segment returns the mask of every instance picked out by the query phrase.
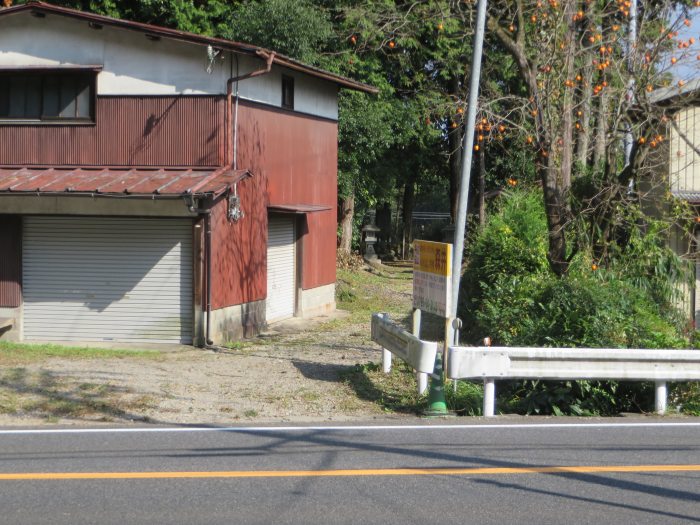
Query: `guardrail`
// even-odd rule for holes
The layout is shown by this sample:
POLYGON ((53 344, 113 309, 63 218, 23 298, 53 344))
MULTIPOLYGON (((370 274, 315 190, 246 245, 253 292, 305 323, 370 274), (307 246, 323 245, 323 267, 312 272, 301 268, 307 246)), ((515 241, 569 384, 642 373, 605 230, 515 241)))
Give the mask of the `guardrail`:
POLYGON ((431 374, 434 368, 437 351, 437 342, 423 341, 392 321, 387 314, 373 314, 371 325, 371 339, 382 347, 384 351, 383 360, 383 367, 385 372, 390 371, 391 361, 391 354, 395 354, 411 365, 417 372, 431 374))
POLYGON ((495 412, 495 379, 596 380, 632 380, 656 382, 656 412, 662 414, 666 412, 667 398, 667 381, 700 381, 700 350, 599 349, 581 348, 527 348, 505 347, 449 347, 447 377, 454 379, 484 379, 484 399, 483 412, 485 416, 493 416, 495 412))

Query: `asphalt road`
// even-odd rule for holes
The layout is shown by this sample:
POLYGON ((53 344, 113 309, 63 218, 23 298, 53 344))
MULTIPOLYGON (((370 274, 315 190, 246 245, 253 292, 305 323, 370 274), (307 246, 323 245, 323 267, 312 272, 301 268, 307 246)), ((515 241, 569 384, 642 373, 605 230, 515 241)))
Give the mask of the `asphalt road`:
POLYGON ((149 428, 34 431, 0 430, 0 524, 86 524, 379 523, 508 523, 625 524, 700 523, 700 419, 657 424, 654 420, 573 423, 555 424, 537 423, 529 425, 485 422, 468 425, 423 425, 403 427, 177 429, 149 428))

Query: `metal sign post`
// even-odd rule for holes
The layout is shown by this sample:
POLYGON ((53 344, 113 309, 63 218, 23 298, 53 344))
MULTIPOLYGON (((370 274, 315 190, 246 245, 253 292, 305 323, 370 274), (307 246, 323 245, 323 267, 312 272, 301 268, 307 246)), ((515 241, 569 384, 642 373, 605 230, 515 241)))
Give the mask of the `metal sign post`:
POLYGON ((452 284, 452 292, 451 296, 455 303, 453 309, 456 315, 459 292, 466 223, 466 219, 471 170, 472 156, 480 79, 486 16, 487 0, 479 0, 477 8, 477 20, 473 48, 470 88, 465 123, 465 132, 463 137, 460 191, 458 199, 458 208, 456 218, 454 243, 455 247, 454 252, 452 284))
POLYGON ((454 315, 452 296, 452 244, 415 240, 414 245, 413 299, 413 307, 418 311, 425 311, 439 316, 444 319, 444 345, 442 355, 441 366, 437 367, 436 373, 438 377, 434 377, 430 384, 429 403, 428 415, 448 415, 444 395, 444 367, 446 363, 448 346, 451 341, 451 320, 454 315))

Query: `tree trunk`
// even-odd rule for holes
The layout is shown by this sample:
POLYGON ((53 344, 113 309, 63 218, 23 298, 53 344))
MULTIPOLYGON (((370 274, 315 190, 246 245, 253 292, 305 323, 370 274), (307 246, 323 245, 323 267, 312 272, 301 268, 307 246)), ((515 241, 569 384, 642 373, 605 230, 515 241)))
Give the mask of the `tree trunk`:
MULTIPOLYGON (((560 180, 562 192, 566 200, 568 191, 571 186, 571 176, 573 161, 573 83, 570 88, 565 88, 563 98, 561 129, 561 178, 560 180)), ((574 80, 575 30, 573 26, 573 20, 576 8, 576 1, 570 0, 565 4, 565 15, 566 23, 569 29, 565 38, 565 73, 567 82, 573 82, 574 80)))
MULTIPOLYGON (((594 140, 593 157, 592 162, 594 169, 598 169, 602 163, 607 162, 606 158, 608 142, 607 135, 610 118, 610 97, 607 89, 603 89, 598 96, 598 101, 596 111, 596 127, 594 140)), ((605 40, 610 34, 610 22, 609 17, 605 17, 602 22, 603 27, 601 31, 605 40)), ((604 69, 599 76, 600 84, 607 78, 604 69)))
POLYGON ((412 214, 415 203, 415 184, 412 177, 404 186, 402 210, 402 223, 403 228, 402 237, 403 240, 402 245, 402 258, 407 259, 410 244, 412 240, 412 214))
POLYGON ((593 166, 598 167, 605 159, 607 144, 607 126, 608 114, 609 98, 606 90, 604 88, 598 96, 598 102, 596 114, 596 127, 593 157, 593 166))
POLYGON ((341 199, 341 216, 340 218, 341 234, 339 246, 339 251, 346 254, 350 254, 352 246, 354 209, 354 195, 341 199))
POLYGON ((485 167, 484 148, 480 148, 479 153, 479 167, 478 190, 479 226, 484 227, 486 219, 485 204, 485 174, 486 172, 485 167))
POLYGON ((557 179, 560 173, 559 168, 550 156, 546 165, 541 165, 540 169, 544 195, 545 211, 547 219, 549 236, 548 261, 551 269, 557 276, 562 276, 567 272, 569 264, 567 257, 565 230, 567 218, 567 195, 561 190, 561 185, 557 179))
MULTIPOLYGON (((529 60, 525 51, 524 21, 525 17, 522 0, 516 0, 518 27, 514 37, 498 24, 497 18, 489 17, 488 28, 501 42, 517 63, 521 78, 526 84, 533 111, 536 139, 536 145, 541 156, 538 166, 538 171, 543 185, 544 201, 549 233, 548 262, 553 272, 559 276, 564 275, 568 269, 565 226, 569 216, 568 195, 571 172, 571 114, 565 124, 566 117, 554 123, 544 117, 543 95, 538 88, 537 77, 537 64, 529 60), (564 136, 568 136, 568 154, 562 158, 560 147, 564 145, 564 136), (561 139, 561 146, 557 143, 561 139), (562 170, 562 161, 565 166, 562 170)), ((567 2, 567 21, 571 21, 575 4, 573 0, 567 2)), ((574 62, 566 62, 564 68, 565 75, 570 70, 574 62)), ((573 34, 566 42, 573 41, 573 34)))
POLYGON ((576 146, 576 156, 578 161, 583 168, 588 165, 590 143, 589 139, 590 133, 592 88, 593 72, 592 53, 588 50, 585 55, 585 62, 582 75, 583 87, 578 111, 580 111, 578 122, 580 127, 578 130, 576 146))

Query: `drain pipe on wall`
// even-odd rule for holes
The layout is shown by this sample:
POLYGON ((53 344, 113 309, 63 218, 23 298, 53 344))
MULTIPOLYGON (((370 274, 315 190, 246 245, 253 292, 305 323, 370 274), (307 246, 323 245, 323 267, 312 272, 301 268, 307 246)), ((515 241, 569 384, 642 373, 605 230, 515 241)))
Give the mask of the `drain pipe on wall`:
MULTIPOLYGON (((264 68, 241 75, 233 76, 227 80, 226 128, 228 140, 226 148, 225 159, 225 164, 237 169, 237 146, 238 124, 237 113, 238 115, 238 82, 251 78, 264 75, 270 73, 275 56, 274 52, 268 52, 261 50, 257 50, 256 54, 267 61, 264 68), (233 89, 233 83, 236 83, 236 117, 234 123, 232 113, 233 89)), ((236 57, 236 62, 238 65, 238 60, 236 57)))
MULTIPOLYGON (((275 55, 274 51, 269 53, 259 49, 256 54, 267 61, 264 68, 241 75, 231 76, 226 82, 226 98, 225 139, 224 165, 237 169, 237 146, 238 124, 238 82, 247 79, 270 73, 275 55), (232 112, 233 86, 236 82, 236 102, 235 122, 232 112)), ((205 347, 214 345, 211 335, 212 289, 212 234, 211 205, 206 209, 197 210, 204 217, 205 229, 205 255, 206 265, 205 270, 206 288, 205 292, 206 298, 205 310, 206 314, 205 331, 205 347)), ((238 73, 238 56, 232 54, 231 67, 233 69, 233 56, 236 56, 236 73, 238 73)))
MULTIPOLYGON (((213 206, 211 199, 207 199, 207 203, 198 203, 192 198, 188 205, 190 211, 196 213, 199 218, 204 220, 204 276, 205 282, 202 300, 206 318, 205 322, 204 347, 209 347, 214 344, 211 338, 211 276, 212 272, 211 259, 211 248, 212 244, 211 237, 211 210, 213 206)), ((199 228, 198 224, 195 228, 199 228)))
POLYGON ((209 346, 214 345, 210 335, 211 325, 211 303, 212 290, 211 283, 212 267, 211 258, 211 247, 212 243, 211 234, 211 209, 206 210, 201 212, 204 217, 205 227, 205 254, 206 266, 205 270, 206 288, 206 317, 205 340, 205 346, 209 346))

